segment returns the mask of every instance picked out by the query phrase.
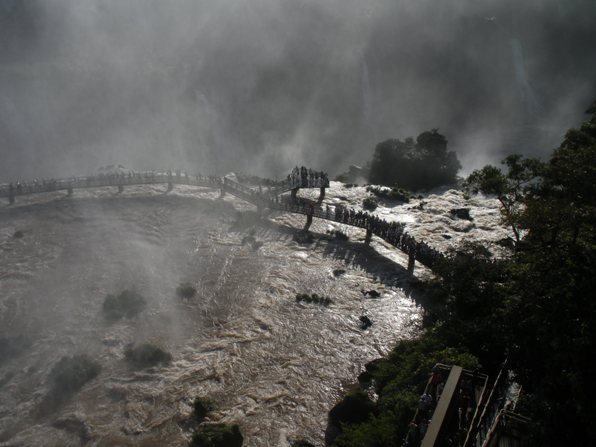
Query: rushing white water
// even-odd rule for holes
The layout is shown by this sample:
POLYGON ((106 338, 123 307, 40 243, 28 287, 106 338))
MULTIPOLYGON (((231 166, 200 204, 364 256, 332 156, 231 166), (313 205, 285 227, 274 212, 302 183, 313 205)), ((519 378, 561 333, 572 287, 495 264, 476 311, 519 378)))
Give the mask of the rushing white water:
MULTIPOLYGON (((421 313, 407 293, 406 256, 375 238, 370 248, 362 245, 363 231, 316 220, 310 230, 316 236, 310 245, 293 241, 294 228, 303 226, 304 216, 277 214, 263 220, 251 219, 253 207, 233 198, 218 199, 215 191, 180 186, 167 196, 159 186, 128 187, 123 194, 115 194, 112 188, 78 191, 70 198, 58 193, 19 197, 16 206, 0 208, 0 337, 26 336, 31 346, 0 364, 0 446, 42 445, 145 446, 186 445, 192 433, 191 402, 197 396, 206 396, 218 403, 208 420, 239 423, 248 446, 288 445, 292 439, 304 438, 321 445, 328 411, 361 371, 364 364, 384 354, 400 338, 413 335, 421 313), (48 372, 62 356, 86 353, 102 365, 101 373, 49 417, 32 416, 47 391, 48 372), (147 299, 147 308, 137 317, 111 324, 104 320, 101 309, 105 295, 134 288, 147 299), (135 371, 124 362, 123 348, 130 342, 153 342, 173 354, 171 365, 135 371), (328 307, 295 302, 295 295, 302 292, 330 296, 334 303, 328 307), (200 292, 186 303, 175 296, 175 287, 189 280, 200 292), (256 251, 240 243, 253 227, 262 246, 256 251), (337 228, 351 236, 349 241, 338 241, 325 233, 337 228), (366 314, 374 325, 363 332, 357 319, 366 314), (361 291, 374 289, 383 293, 380 299, 366 299, 361 291), (344 269, 346 273, 336 278, 333 269, 344 269)), ((405 221, 409 232, 443 250, 466 239, 500 239, 508 233, 497 225, 498 211, 494 201, 479 198, 466 201, 458 191, 446 191, 406 205, 380 206, 376 212, 384 218, 405 221), (454 218, 449 209, 470 206, 473 222, 454 218)), ((325 202, 357 207, 365 193, 363 187, 347 188, 333 181, 325 202)), ((418 274, 429 274, 421 267, 418 274)))

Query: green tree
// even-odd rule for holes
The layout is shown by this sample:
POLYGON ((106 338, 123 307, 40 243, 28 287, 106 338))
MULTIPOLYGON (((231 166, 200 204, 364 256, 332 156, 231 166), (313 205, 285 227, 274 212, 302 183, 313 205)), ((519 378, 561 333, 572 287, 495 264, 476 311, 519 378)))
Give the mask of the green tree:
POLYGON ((495 195, 500 202, 503 222, 510 227, 514 235, 515 243, 519 243, 521 239, 522 221, 521 217, 524 207, 524 199, 526 195, 536 183, 543 169, 543 164, 538 160, 530 158, 525 158, 520 155, 515 154, 507 157, 502 163, 508 168, 505 173, 495 166, 488 165, 479 170, 474 170, 464 182, 464 188, 469 192, 476 194, 480 192, 486 195, 495 195))
POLYGON ((528 392, 530 415, 536 422, 537 438, 542 445, 596 445, 596 428, 592 422, 596 409, 596 395, 591 354, 596 351, 596 302, 593 297, 596 289, 596 160, 596 109, 591 107, 591 117, 578 129, 570 130, 562 143, 544 167, 541 180, 525 198, 521 221, 529 229, 520 249, 514 258, 514 288, 510 291, 511 309, 508 321, 515 337, 511 339, 510 356, 519 380, 528 392))

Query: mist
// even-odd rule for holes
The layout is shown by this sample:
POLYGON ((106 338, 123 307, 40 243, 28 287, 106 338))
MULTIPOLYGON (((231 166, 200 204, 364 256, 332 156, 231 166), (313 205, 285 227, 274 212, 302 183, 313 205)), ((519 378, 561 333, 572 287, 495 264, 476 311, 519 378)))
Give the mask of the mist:
POLYGON ((376 143, 388 138, 404 138, 435 127, 445 134, 464 165, 464 172, 513 152, 545 157, 558 143, 566 129, 577 124, 589 103, 596 97, 595 2, 587 0, 532 0, 521 3, 510 0, 383 0, 363 2, 352 0, 171 0, 87 0, 0 0, 0 178, 5 181, 21 178, 70 176, 96 172, 101 165, 119 164, 136 169, 183 168, 190 172, 219 173, 235 170, 275 177, 302 163, 335 174, 353 163, 362 164, 369 160, 376 143))

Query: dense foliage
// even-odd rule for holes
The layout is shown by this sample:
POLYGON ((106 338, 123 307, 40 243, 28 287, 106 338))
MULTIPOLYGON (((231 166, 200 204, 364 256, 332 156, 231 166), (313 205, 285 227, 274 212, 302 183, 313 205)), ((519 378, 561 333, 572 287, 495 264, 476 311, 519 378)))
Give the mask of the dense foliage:
POLYGON ((461 167, 455 152, 447 151, 447 139, 435 129, 420 134, 416 139, 408 138, 404 141, 396 139, 390 139, 377 144, 370 167, 369 183, 391 186, 397 185, 410 190, 428 189, 443 185, 454 183, 458 171, 461 167))
POLYGON ((375 409, 364 423, 345 425, 334 446, 398 446, 403 440, 419 394, 433 362, 454 363, 471 368, 480 363, 484 372, 494 376, 505 357, 523 391, 518 409, 532 420, 527 432, 532 446, 596 445, 596 427, 592 422, 596 409, 596 395, 591 354, 596 352, 596 302, 593 297, 596 289, 596 137, 596 106, 589 110, 591 117, 578 129, 570 130, 561 145, 545 163, 515 155, 505 159, 505 172, 491 165, 471 174, 465 183, 471 192, 494 194, 501 202, 503 219, 511 228, 514 240, 513 249, 506 259, 494 260, 486 248, 472 244, 464 246, 436 267, 437 278, 424 284, 426 298, 423 332, 417 340, 402 342, 370 372, 380 398, 375 409))

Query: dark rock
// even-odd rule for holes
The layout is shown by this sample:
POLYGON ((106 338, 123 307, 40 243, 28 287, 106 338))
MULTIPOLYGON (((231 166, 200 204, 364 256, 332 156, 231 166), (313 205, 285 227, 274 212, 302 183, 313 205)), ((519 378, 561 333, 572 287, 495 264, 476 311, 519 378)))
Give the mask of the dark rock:
POLYGON ((366 316, 361 316, 359 319, 361 323, 360 326, 360 327, 362 330, 366 330, 368 328, 373 324, 371 320, 366 316))
POLYGON ((334 277, 338 277, 346 273, 346 270, 342 269, 336 269, 332 271, 334 272, 333 273, 334 277))
POLYGON ((442 234, 442 236, 443 238, 448 240, 452 239, 452 236, 448 234, 442 234))
POLYGON ((471 221, 473 220, 471 216, 470 215, 470 208, 456 208, 450 210, 450 214, 455 217, 461 219, 463 219, 471 221))
POLYGON ((145 300, 141 295, 134 291, 125 290, 118 295, 107 295, 105 299, 102 307, 105 317, 110 321, 116 321, 122 318, 131 318, 135 316, 143 310, 146 304, 145 300))
POLYGON ((356 424, 364 422, 375 412, 375 405, 366 393, 361 390, 357 390, 347 394, 343 399, 329 411, 328 426, 325 435, 325 445, 331 445, 337 436, 342 432, 341 427, 345 424, 356 424))
POLYGON ((137 367, 147 367, 159 364, 167 364, 171 362, 172 358, 171 354, 168 353, 156 346, 147 343, 136 346, 130 344, 125 349, 125 357, 128 362, 137 367))
POLYGON ((243 442, 243 438, 238 425, 222 424, 204 424, 206 425, 201 425, 193 435, 191 443, 191 447, 242 447, 243 442))
POLYGON ((294 241, 295 241, 301 244, 309 244, 313 242, 314 238, 312 234, 307 231, 301 231, 296 233, 295 233, 293 237, 294 241))
POLYGON ((13 233, 13 238, 19 239, 24 237, 24 232, 20 230, 18 230, 13 233))
POLYGON ((373 289, 374 290, 364 291, 363 290, 363 294, 365 298, 379 298, 381 297, 381 293, 373 289))

